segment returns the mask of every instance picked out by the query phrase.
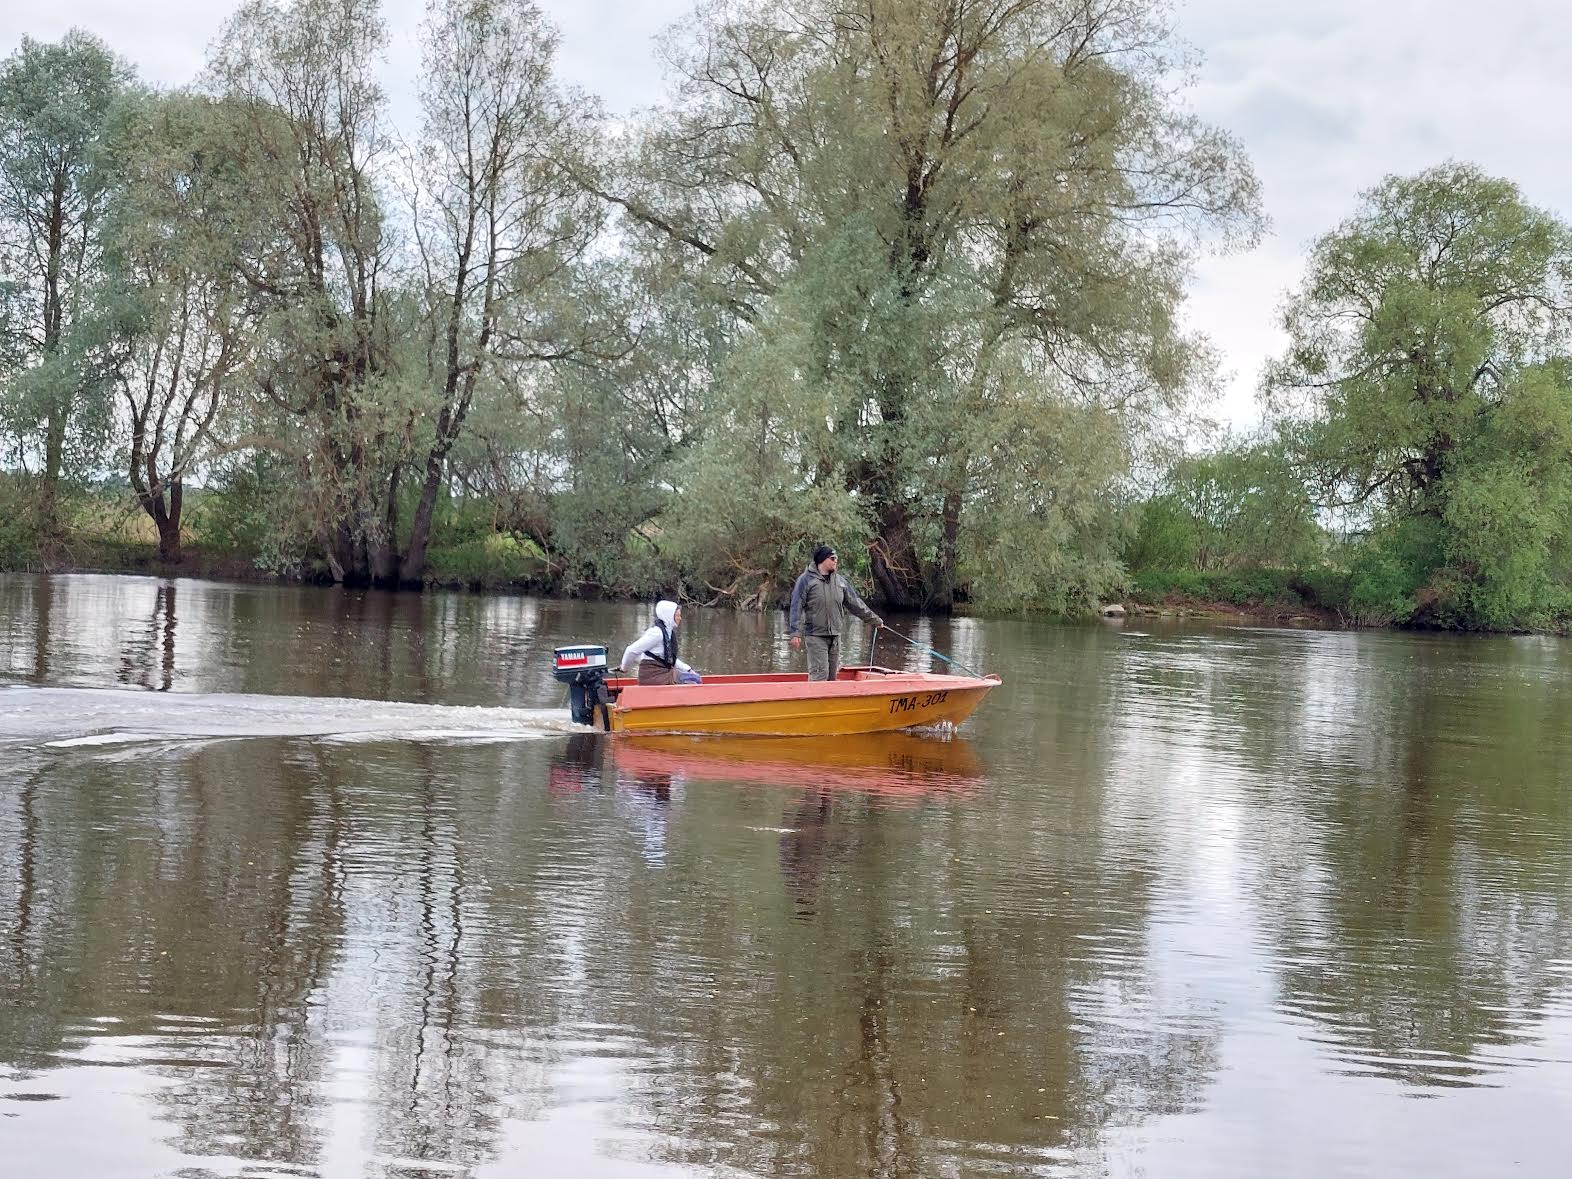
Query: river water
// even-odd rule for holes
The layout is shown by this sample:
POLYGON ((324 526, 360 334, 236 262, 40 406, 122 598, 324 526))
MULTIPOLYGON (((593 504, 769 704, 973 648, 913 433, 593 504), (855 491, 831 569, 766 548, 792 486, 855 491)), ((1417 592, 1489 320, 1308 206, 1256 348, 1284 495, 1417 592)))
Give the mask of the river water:
MULTIPOLYGON (((1005 679, 958 734, 824 740, 623 741, 574 729, 548 667, 553 645, 592 638, 619 649, 644 626, 647 607, 443 594, 415 596, 88 576, 0 579, 0 1172, 15 1177, 357 1176, 1446 1176, 1566 1174, 1572 1093, 1572 646, 1545 638, 1467 638, 1150 622, 1069 626, 1022 620, 912 621, 911 636, 1005 679)), ((781 618, 691 609, 685 616, 684 658, 711 671, 791 667, 781 618)), ((876 661, 923 667, 920 655, 881 644, 876 661)))

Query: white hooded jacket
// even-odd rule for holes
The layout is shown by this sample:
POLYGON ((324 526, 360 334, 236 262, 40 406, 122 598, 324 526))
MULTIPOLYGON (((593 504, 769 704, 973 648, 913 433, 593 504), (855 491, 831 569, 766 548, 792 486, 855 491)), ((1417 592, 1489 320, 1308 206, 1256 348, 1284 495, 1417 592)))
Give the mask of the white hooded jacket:
MULTIPOLYGON (((622 671, 630 671, 643 659, 660 655, 664 648, 664 639, 660 626, 652 625, 624 650, 619 666, 622 671)), ((661 600, 655 607, 655 616, 675 633, 676 627, 675 618, 678 608, 677 604, 668 600, 661 600)), ((676 662, 675 669, 678 673, 692 671, 691 667, 679 658, 676 662)))

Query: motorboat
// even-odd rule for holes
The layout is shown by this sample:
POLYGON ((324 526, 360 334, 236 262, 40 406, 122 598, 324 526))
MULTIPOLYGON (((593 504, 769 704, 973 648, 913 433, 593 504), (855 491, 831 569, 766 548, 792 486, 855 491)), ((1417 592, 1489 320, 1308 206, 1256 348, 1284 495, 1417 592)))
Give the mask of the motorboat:
POLYGON ((968 676, 909 671, 871 665, 843 667, 834 681, 810 681, 804 673, 767 673, 705 676, 698 684, 644 685, 631 678, 609 676, 604 646, 579 645, 555 649, 554 677, 569 685, 573 719, 614 732, 716 734, 771 736, 832 736, 960 724, 973 713, 987 693, 1001 682, 999 675, 968 676))

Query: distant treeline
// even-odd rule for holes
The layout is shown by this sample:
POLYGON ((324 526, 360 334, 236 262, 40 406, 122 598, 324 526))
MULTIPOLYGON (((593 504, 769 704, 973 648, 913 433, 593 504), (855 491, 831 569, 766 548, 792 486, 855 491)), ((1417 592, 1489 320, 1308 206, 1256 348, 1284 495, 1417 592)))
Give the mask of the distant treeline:
POLYGON ((816 541, 836 543, 885 608, 1076 610, 1098 600, 1222 571, 1267 570, 1356 621, 1495 627, 1560 625, 1568 604, 1567 229, 1504 183, 1457 164, 1383 184, 1315 248, 1305 285, 1285 307, 1290 349, 1265 377, 1269 433, 1198 449, 1183 429, 1213 373, 1213 352, 1177 322, 1184 284, 1197 250, 1248 248, 1262 227, 1257 179, 1233 138, 1191 116, 1177 96, 1185 55, 1159 1, 735 0, 702 6, 667 42, 676 82, 662 105, 629 124, 554 77, 555 32, 526 0, 439 0, 423 25, 422 125, 396 134, 375 77, 387 37, 373 0, 252 0, 228 23, 189 90, 154 91, 90 34, 22 44, 0 66, 0 568, 106 560, 109 548, 154 544, 163 567, 237 565, 362 585, 515 584, 553 592, 635 594, 676 587, 686 598, 754 606, 778 600, 816 541))

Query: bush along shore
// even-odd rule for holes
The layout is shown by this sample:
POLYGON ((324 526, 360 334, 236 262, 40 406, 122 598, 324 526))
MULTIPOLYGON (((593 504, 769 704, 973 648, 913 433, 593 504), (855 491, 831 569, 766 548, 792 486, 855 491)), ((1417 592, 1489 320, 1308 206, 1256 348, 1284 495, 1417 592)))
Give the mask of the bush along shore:
MULTIPOLYGON (((123 489, 70 489, 55 501, 56 524, 45 525, 37 489, 16 478, 0 476, 0 502, 9 509, 0 520, 0 573, 100 573, 190 577, 259 583, 334 584, 332 568, 320 553, 280 554, 257 543, 262 534, 231 517, 222 496, 194 495, 177 555, 169 556, 151 524, 123 489)), ((425 585, 445 588, 550 593, 573 592, 552 577, 549 559, 530 541, 463 518, 463 513, 447 513, 430 555, 425 585)), ((578 592, 595 592, 595 587, 583 586, 578 592)))
POLYGON ((1339 627, 1354 625, 1347 608, 1347 574, 1329 570, 1296 571, 1258 568, 1241 570, 1156 572, 1148 571, 1133 575, 1123 604, 1130 616, 1186 617, 1190 616, 1242 617, 1285 624, 1339 627))
MULTIPOLYGON (((57 504, 66 527, 49 532, 39 525, 36 498, 20 493, 16 482, 0 479, 0 487, 10 488, 13 510, 0 523, 0 573, 100 573, 284 584, 335 584, 329 565, 318 553, 282 565, 258 549, 244 547, 218 498, 197 494, 177 561, 161 555, 157 536, 120 489, 73 490, 57 504)), ((1231 617, 1321 627, 1392 625, 1392 621, 1361 618, 1351 603, 1352 571, 1322 566, 1299 570, 1261 567, 1205 570, 1138 570, 1099 601, 1087 600, 1057 613, 1071 618, 1103 613, 1169 617, 1231 617)), ((570 563, 554 563, 529 540, 494 530, 484 513, 454 510, 440 516, 426 587, 630 600, 668 592, 709 605, 759 609, 782 607, 791 582, 759 583, 747 599, 734 594, 715 594, 710 586, 684 586, 680 576, 665 584, 577 582, 561 576, 570 563)), ((853 553, 847 574, 867 588, 867 558, 853 553)), ((989 612, 963 600, 951 608, 968 614, 989 612)))

